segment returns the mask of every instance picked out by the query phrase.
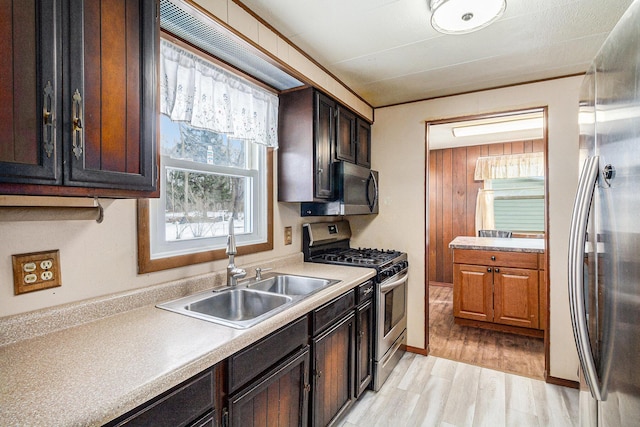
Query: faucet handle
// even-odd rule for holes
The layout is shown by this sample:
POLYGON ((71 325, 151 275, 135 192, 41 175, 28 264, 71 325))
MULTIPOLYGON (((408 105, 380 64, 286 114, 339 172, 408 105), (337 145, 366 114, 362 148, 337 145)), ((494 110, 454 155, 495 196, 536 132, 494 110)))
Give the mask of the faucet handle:
POLYGON ((257 267, 259 268, 255 268, 256 274, 255 280, 261 280, 262 278, 262 272, 267 271, 273 270, 273 268, 265 268, 257 267))

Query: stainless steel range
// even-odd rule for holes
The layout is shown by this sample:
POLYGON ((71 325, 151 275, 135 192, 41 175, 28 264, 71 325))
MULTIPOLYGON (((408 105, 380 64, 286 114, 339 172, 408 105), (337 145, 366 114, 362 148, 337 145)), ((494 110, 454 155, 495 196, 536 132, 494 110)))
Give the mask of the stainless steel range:
POLYGON ((350 248, 351 231, 348 221, 340 221, 303 224, 303 249, 305 261, 330 264, 374 268, 377 272, 375 277, 376 289, 374 300, 376 307, 376 318, 374 322, 374 364, 373 389, 378 391, 402 356, 406 342, 406 317, 408 277, 408 263, 406 253, 393 250, 384 250, 365 248, 350 248))

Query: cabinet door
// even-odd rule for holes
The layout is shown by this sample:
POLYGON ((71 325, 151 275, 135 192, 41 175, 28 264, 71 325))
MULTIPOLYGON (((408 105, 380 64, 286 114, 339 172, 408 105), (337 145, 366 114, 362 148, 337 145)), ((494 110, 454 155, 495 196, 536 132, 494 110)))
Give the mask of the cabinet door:
POLYGON ((531 328, 539 328, 539 294, 538 271, 526 269, 504 268, 500 268, 496 267, 494 273, 494 322, 509 325, 531 328))
POLYGON ((70 0, 68 10, 64 13, 65 29, 69 40, 65 68, 64 131, 65 185, 147 191, 156 189, 156 121, 157 47, 159 43, 159 19, 157 15, 157 0, 134 0, 118 1, 96 0, 70 0))
POLYGON ((358 118, 357 121, 356 134, 357 150, 356 161, 358 165, 369 168, 371 165, 371 155, 370 151, 371 147, 371 135, 370 124, 362 119, 358 118))
POLYGON ((355 316, 353 311, 336 325, 312 340, 314 361, 312 393, 312 426, 326 426, 343 412, 353 402, 354 354, 354 345, 355 316))
POLYGON ((460 264, 454 264, 454 293, 453 306, 454 316, 457 317, 481 321, 493 321, 494 316, 493 309, 493 268, 485 266, 460 264))
POLYGON ((0 0, 0 7, 0 100, 0 182, 58 185, 62 182, 62 161, 57 146, 59 135, 61 90, 60 70, 61 62, 56 58, 61 46, 59 33, 61 13, 59 1, 50 0, 35 1, 15 0, 0 0))
POLYGON ((365 391, 371 382, 372 378, 373 358, 373 306, 371 300, 366 303, 361 305, 357 309, 357 320, 356 355, 356 365, 355 369, 356 375, 356 380, 355 395, 356 399, 365 391))
POLYGON ((309 349, 307 345, 304 349, 285 360, 270 372, 238 393, 230 397, 228 411, 229 425, 241 427, 264 426, 284 427, 289 426, 307 426, 308 415, 307 408, 309 385, 309 349))
POLYGON ((331 167, 333 156, 333 147, 335 140, 335 113, 336 105, 334 101, 322 94, 316 93, 316 102, 314 126, 315 130, 314 152, 315 156, 315 182, 314 186, 315 192, 315 197, 321 199, 332 199, 334 191, 334 180, 331 167))
POLYGON ((337 122, 336 159, 346 161, 352 163, 356 163, 356 116, 348 110, 342 107, 338 106, 337 111, 337 122))

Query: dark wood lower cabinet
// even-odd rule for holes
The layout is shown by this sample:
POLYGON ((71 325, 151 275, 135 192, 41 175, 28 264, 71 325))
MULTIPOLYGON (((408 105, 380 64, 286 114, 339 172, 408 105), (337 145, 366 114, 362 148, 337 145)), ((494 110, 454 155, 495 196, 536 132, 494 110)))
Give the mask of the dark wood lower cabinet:
POLYGON ((356 310, 357 315, 356 344, 356 368, 355 366, 356 378, 355 395, 356 399, 368 388, 372 380, 373 364, 373 342, 372 338, 373 330, 373 307, 372 300, 370 300, 358 306, 356 310))
POLYGON ((229 425, 247 427, 258 426, 281 427, 307 425, 307 410, 309 387, 309 347, 307 346, 281 363, 269 373, 229 398, 228 415, 229 425))
POLYGON ((312 345, 314 358, 312 400, 312 426, 326 426, 332 424, 350 405, 354 398, 353 388, 354 370, 355 315, 352 311, 337 324, 318 336, 312 339, 312 345))
POLYGON ((165 393, 107 424, 108 427, 124 426, 131 427, 138 426, 142 427, 151 426, 157 427, 208 426, 215 426, 215 390, 220 386, 215 383, 214 371, 217 367, 213 367, 195 376, 165 393))

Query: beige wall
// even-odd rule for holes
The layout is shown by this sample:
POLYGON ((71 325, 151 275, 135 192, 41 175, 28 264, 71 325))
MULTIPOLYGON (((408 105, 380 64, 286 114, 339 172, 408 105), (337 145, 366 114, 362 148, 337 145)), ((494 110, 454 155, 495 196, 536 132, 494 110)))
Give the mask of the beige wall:
POLYGON ((424 334, 425 228, 428 223, 425 212, 425 121, 485 113, 548 106, 549 168, 549 214, 550 296, 551 348, 550 375, 575 381, 578 364, 569 316, 566 263, 570 217, 578 173, 578 92, 581 76, 444 98, 384 108, 375 109, 375 122, 372 129, 372 167, 380 171, 381 206, 379 215, 373 219, 360 218, 353 223, 355 229, 368 231, 358 235, 357 245, 391 247, 407 251, 410 256, 410 277, 408 345, 424 348, 424 334))

